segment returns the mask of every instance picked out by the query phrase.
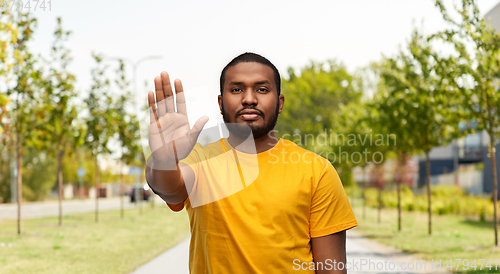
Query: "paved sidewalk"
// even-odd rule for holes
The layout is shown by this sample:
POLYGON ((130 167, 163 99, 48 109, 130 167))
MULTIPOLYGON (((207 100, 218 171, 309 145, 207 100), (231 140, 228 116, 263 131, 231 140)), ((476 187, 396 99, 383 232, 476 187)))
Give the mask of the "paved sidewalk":
MULTIPOLYGON (((46 201, 44 202, 26 202, 22 204, 21 214, 23 219, 47 217, 52 216, 58 216, 58 201, 46 201)), ((86 199, 80 200, 76 199, 74 200, 63 200, 62 210, 64 215, 74 213, 80 213, 91 212, 95 210, 95 199, 86 199)), ((7 219, 17 219, 17 204, 0 204, 0 220, 7 219)), ((111 210, 120 208, 121 202, 119 197, 115 197, 111 198, 103 198, 99 199, 99 210, 111 210)), ((124 208, 129 208, 137 206, 130 202, 130 197, 126 196, 124 199, 124 208)), ((155 195, 152 195, 156 204, 165 204, 155 195)), ((146 207, 146 202, 143 202, 142 206, 146 207)))
POLYGON ((190 239, 188 238, 183 241, 174 247, 170 249, 146 264, 135 270, 132 274, 150 274, 154 273, 183 274, 189 274, 188 258, 189 256, 189 247, 190 239))
POLYGON ((347 232, 346 250, 348 263, 353 263, 351 269, 348 273, 364 274, 371 273, 379 273, 377 274, 388 273, 414 274, 433 273, 449 273, 443 264, 440 270, 435 270, 430 262, 419 259, 407 253, 404 253, 392 247, 386 246, 368 238, 358 233, 354 229, 347 232))
MULTIPOLYGON (((348 273, 361 274, 375 273, 379 274, 386 273, 416 274, 429 273, 448 273, 443 265, 441 271, 433 270, 431 263, 423 261, 390 247, 385 246, 367 238, 358 233, 354 229, 347 232, 346 250, 348 263, 353 263, 348 273)), ((151 261, 135 270, 132 274, 147 274, 154 273, 177 274, 189 274, 188 266, 189 238, 167 251, 151 261)), ((293 265, 291 261, 291 270, 293 265)))

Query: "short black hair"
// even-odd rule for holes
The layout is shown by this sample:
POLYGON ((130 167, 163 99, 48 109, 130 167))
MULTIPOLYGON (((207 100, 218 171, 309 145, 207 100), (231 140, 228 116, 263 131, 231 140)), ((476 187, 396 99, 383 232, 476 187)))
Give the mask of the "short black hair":
POLYGON ((220 80, 220 93, 222 97, 225 78, 225 74, 227 70, 231 67, 236 65, 240 63, 254 62, 259 63, 265 65, 269 67, 273 70, 274 74, 274 78, 277 90, 278 97, 281 92, 281 78, 279 72, 275 66, 266 58, 258 54, 250 52, 246 52, 236 57, 226 65, 223 69, 221 73, 220 80))

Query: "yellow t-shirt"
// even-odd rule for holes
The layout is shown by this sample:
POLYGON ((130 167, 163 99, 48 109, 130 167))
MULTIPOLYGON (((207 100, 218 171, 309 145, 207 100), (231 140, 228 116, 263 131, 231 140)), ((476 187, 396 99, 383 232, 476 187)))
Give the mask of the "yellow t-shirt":
POLYGON ((251 155, 238 152, 237 169, 231 163, 225 164, 219 155, 226 155, 227 162, 234 162, 234 150, 225 138, 203 147, 199 143, 183 162, 189 164, 193 169, 196 177, 192 192, 184 203, 168 206, 175 211, 179 211, 186 207, 190 219, 191 235, 189 268, 192 274, 244 273, 315 273, 315 270, 301 271, 294 270, 294 259, 303 262, 313 262, 310 238, 325 236, 355 227, 357 223, 337 172, 328 160, 298 146, 293 142, 282 139, 272 148, 264 152, 251 155), (198 205, 192 206, 191 201, 195 192, 206 193, 205 185, 221 187, 212 180, 220 177, 223 172, 227 173, 229 183, 236 181, 236 187, 223 183, 221 188, 235 188, 221 195, 219 191, 203 202, 208 197, 196 198, 198 205), (257 155, 258 167, 251 164, 244 165, 246 160, 252 161, 257 155), (248 171, 258 174, 254 181, 249 181, 248 171))

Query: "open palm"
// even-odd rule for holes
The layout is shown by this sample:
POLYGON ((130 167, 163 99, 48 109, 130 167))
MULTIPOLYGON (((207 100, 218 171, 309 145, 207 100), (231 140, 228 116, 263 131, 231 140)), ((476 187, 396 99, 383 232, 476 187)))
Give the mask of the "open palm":
POLYGON ((204 126, 208 120, 207 116, 202 117, 196 121, 194 126, 190 129, 186 108, 186 103, 183 89, 181 81, 177 78, 174 82, 175 90, 175 101, 168 73, 162 72, 160 76, 155 78, 156 102, 155 95, 152 91, 148 95, 150 114, 149 145, 153 155, 153 159, 155 163, 155 169, 169 170, 176 169, 176 163, 180 160, 188 156, 196 143, 199 135, 204 126), (175 104, 177 107, 177 112, 175 109, 175 104))

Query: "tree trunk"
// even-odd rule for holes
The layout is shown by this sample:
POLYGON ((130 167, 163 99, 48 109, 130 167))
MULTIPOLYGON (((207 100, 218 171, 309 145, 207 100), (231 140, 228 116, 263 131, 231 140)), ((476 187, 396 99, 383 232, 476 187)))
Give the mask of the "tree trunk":
POLYGON ((381 195, 382 191, 382 188, 379 184, 378 189, 378 223, 381 223, 381 217, 382 201, 381 195))
POLYGON ((397 188, 398 206, 398 231, 401 231, 401 182, 400 180, 397 184, 397 188))
POLYGON ((120 215, 123 220, 124 217, 124 182, 122 170, 123 162, 120 162, 120 172, 119 170, 120 176, 120 215))
POLYGON ((498 246, 498 216, 497 207, 498 199, 497 180, 496 159, 495 142, 496 144, 495 136, 492 134, 490 134, 490 151, 492 167, 493 190, 493 198, 494 214, 493 218, 494 226, 495 242, 495 246, 498 246))
POLYGON ((401 224, 402 220, 401 199, 401 185, 404 181, 404 178, 406 170, 405 171, 406 165, 406 159, 407 155, 405 153, 401 152, 399 154, 400 159, 396 169, 397 175, 396 185, 397 187, 397 193, 398 205, 397 203, 398 211, 398 231, 401 231, 402 226, 401 224))
POLYGON ((453 148, 454 162, 454 175, 455 185, 458 186, 459 186, 459 182, 458 165, 458 147, 457 142, 455 139, 453 148))
POLYGON ((99 184, 99 168, 98 164, 97 155, 95 157, 95 186, 96 190, 95 205, 95 221, 97 224, 98 220, 98 203, 100 191, 99 190, 100 185, 99 184))
POLYGON ((363 181, 363 188, 362 193, 363 199, 363 203, 362 218, 365 219, 366 217, 366 199, 365 192, 367 185, 368 181, 366 179, 366 165, 363 169, 364 176, 363 181))
POLYGON ((62 214, 63 216, 62 210, 63 190, 63 179, 62 166, 62 162, 64 151, 60 148, 58 151, 58 165, 57 169, 58 179, 58 191, 59 215, 59 226, 62 226, 62 214))
POLYGON ((22 231, 21 211, 22 197, 22 172, 21 165, 22 163, 20 137, 19 131, 17 132, 16 149, 17 181, 17 206, 18 212, 17 217, 18 235, 21 235, 22 231))
POLYGON ((426 159, 426 176, 427 186, 428 206, 428 234, 431 235, 432 233, 432 218, 431 199, 431 191, 430 172, 430 164, 429 151, 425 151, 426 159))

